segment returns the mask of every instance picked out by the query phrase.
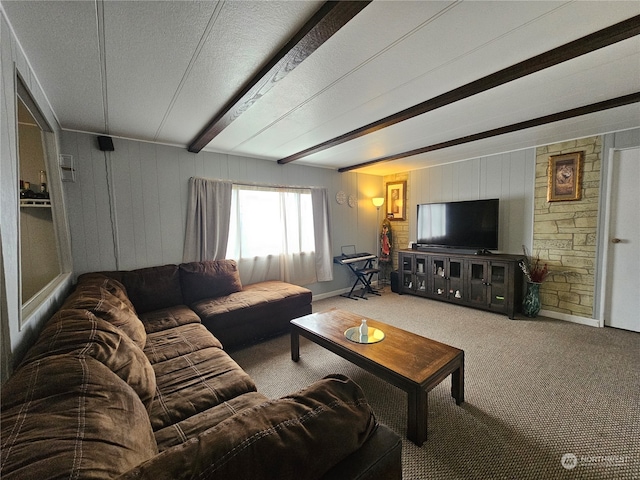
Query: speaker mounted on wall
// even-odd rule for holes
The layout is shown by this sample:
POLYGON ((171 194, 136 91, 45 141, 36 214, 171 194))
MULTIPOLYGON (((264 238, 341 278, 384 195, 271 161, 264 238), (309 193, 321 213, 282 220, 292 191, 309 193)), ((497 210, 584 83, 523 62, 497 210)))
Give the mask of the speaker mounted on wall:
POLYGON ((102 151, 114 151, 114 147, 113 142, 111 137, 105 136, 97 136, 99 148, 102 151))

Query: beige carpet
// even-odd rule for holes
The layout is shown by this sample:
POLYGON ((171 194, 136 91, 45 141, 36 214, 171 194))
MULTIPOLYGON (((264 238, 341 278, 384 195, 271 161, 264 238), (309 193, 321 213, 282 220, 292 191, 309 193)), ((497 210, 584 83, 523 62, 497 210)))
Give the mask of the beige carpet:
POLYGON ((640 479, 640 334, 607 328, 601 329, 543 318, 511 320, 504 316, 412 296, 392 294, 387 288, 382 296, 358 301, 337 297, 314 302, 314 312, 336 307, 356 312, 465 350, 465 403, 458 407, 450 394, 450 378, 429 393, 428 441, 420 448, 406 440, 406 394, 307 340, 301 338, 301 360, 297 363, 291 362, 288 335, 230 353, 252 377, 265 395, 275 398, 297 390, 330 373, 345 373, 361 385, 379 419, 403 437, 403 470, 405 479, 640 479))

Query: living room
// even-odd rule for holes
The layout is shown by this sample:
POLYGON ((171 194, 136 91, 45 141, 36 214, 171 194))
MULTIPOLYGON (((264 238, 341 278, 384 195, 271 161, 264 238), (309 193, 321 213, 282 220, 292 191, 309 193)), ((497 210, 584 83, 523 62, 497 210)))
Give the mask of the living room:
MULTIPOLYGON (((356 245, 359 251, 376 251, 381 214, 371 202, 372 197, 385 196, 386 184, 406 180, 406 220, 392 222, 395 252, 415 239, 415 205, 425 202, 500 197, 500 253, 521 253, 523 244, 535 251, 548 233, 542 205, 546 202, 546 168, 550 154, 588 150, 586 162, 592 169, 585 173, 585 198, 575 202, 564 202, 563 207, 575 210, 575 218, 585 219, 584 204, 591 205, 588 223, 574 225, 587 243, 563 247, 588 260, 580 268, 581 279, 567 301, 560 289, 549 293, 542 310, 546 317, 600 327, 604 326, 605 280, 600 272, 605 266, 605 212, 609 207, 607 185, 612 152, 640 146, 637 103, 617 121, 619 128, 598 130, 587 135, 568 134, 551 142, 534 143, 523 149, 492 145, 494 149, 474 154, 473 142, 465 148, 466 155, 452 163, 436 162, 428 167, 393 171, 393 161, 388 164, 389 171, 376 174, 364 170, 343 172, 296 163, 285 165, 255 157, 202 150, 197 156, 182 147, 113 135, 113 151, 102 151, 95 136, 109 133, 88 128, 69 128, 58 123, 60 113, 51 106, 57 91, 47 86, 36 55, 27 55, 30 39, 18 37, 3 3, 1 32, 2 36, 2 220, 2 376, 3 382, 48 317, 55 311, 79 275, 86 272, 119 269, 126 270, 182 261, 188 182, 191 177, 226 179, 241 183, 320 186, 329 191, 333 250, 338 254, 341 245, 356 245), (68 250, 61 255, 65 273, 25 317, 20 292, 19 225, 17 208, 12 208, 18 197, 18 160, 16 152, 15 89, 16 71, 23 81, 55 134, 56 153, 73 157, 76 182, 61 182, 56 164, 50 164, 50 179, 53 209, 58 221, 58 233, 68 250), (355 198, 354 202, 340 204, 334 200, 339 191, 355 198)), ((307 285, 318 301, 340 294, 353 283, 348 270, 335 266, 333 281, 307 285)), ((77 73, 83 66, 75 64, 70 70, 77 73)), ((583 103, 588 103, 601 99, 596 95, 583 103)), ((637 198, 637 186, 630 198, 637 198)))

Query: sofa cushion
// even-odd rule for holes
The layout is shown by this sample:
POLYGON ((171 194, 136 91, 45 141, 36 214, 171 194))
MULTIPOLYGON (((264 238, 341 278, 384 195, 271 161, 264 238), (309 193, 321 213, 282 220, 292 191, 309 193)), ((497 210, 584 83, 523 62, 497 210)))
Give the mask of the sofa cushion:
POLYGON ((154 371, 146 355, 123 331, 106 321, 97 317, 87 310, 59 310, 45 325, 37 341, 24 357, 22 364, 41 360, 48 356, 63 354, 74 354, 90 356, 103 364, 133 388, 145 406, 149 408, 155 394, 156 382, 154 371))
POLYGON ((192 438, 196 437, 201 433, 243 410, 263 403, 269 400, 266 396, 257 392, 249 392, 235 397, 226 401, 221 404, 194 415, 184 420, 159 430, 155 432, 155 437, 160 451, 182 443, 192 438))
POLYGON ((218 298, 207 299, 195 302, 191 306, 204 322, 205 319, 224 318, 230 318, 234 313, 253 314, 255 307, 267 308, 271 305, 283 309, 300 307, 310 305, 312 298, 312 292, 306 288, 280 281, 272 280, 244 286, 241 291, 218 298))
POLYGON ((125 287, 120 281, 100 273, 92 273, 94 272, 82 274, 78 279, 78 283, 76 288, 80 288, 84 285, 92 285, 92 284, 100 286, 104 288, 124 303, 135 313, 135 308, 129 298, 125 287))
POLYGON ((138 315, 143 324, 147 334, 161 331, 192 323, 201 323, 200 317, 191 309, 185 305, 178 305, 145 313, 138 315))
POLYGON ((181 445, 166 450, 121 477, 125 479, 176 479, 209 478, 298 480, 303 474, 305 479, 318 479, 334 465, 359 448, 369 437, 376 427, 374 415, 361 390, 354 382, 343 376, 334 376, 315 383, 300 393, 265 403, 242 411, 181 445))
POLYGON ((153 365, 157 381, 156 396, 149 413, 154 431, 176 423, 247 392, 256 391, 255 383, 224 351, 216 347, 200 349, 153 365))
POLYGON ((192 304, 192 308, 201 317, 203 325, 217 337, 227 349, 240 345, 251 343, 287 331, 289 327, 289 321, 294 318, 311 313, 312 292, 306 288, 276 280, 245 285, 242 291, 233 293, 219 298, 201 300, 192 304))
POLYGON ((160 332, 150 333, 147 337, 147 343, 145 347, 144 352, 152 364, 158 363, 203 349, 208 348, 217 348, 222 349, 222 345, 213 335, 209 333, 205 327, 199 323, 194 323, 181 326, 160 332))
POLYGON ((179 266, 182 289, 182 293, 186 304, 190 305, 195 302, 203 299, 219 297, 242 290, 242 286, 236 262, 233 260, 228 259, 226 260, 220 260, 184 263, 179 266))
POLYGON ((177 265, 166 265, 162 266, 152 267, 128 271, 116 272, 125 286, 130 299, 139 314, 173 306, 184 304, 181 290, 179 273, 177 265))
POLYGON ((90 311, 96 316, 105 320, 124 331, 140 348, 144 347, 146 340, 146 332, 142 323, 134 311, 124 302, 105 288, 97 284, 78 284, 76 289, 65 301, 61 309, 85 309, 90 311))
POLYGON ((3 480, 24 479, 111 479, 156 455, 157 448, 145 407, 131 388, 105 366, 91 357, 80 355, 53 355, 24 365, 3 385, 1 425, 2 437, 2 466, 0 474, 3 480))

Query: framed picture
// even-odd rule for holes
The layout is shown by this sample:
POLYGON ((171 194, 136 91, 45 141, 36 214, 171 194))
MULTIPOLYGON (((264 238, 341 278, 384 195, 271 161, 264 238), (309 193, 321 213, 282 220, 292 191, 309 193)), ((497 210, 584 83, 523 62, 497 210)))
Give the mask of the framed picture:
POLYGON ((406 220, 406 204, 405 200, 406 188, 406 181, 397 182, 387 183, 386 187, 387 191, 386 198, 386 210, 387 218, 393 221, 406 220))
POLYGON ((581 186, 581 172, 584 152, 575 152, 572 153, 550 156, 549 160, 548 175, 548 185, 547 202, 562 201, 580 200, 582 191, 581 186))

